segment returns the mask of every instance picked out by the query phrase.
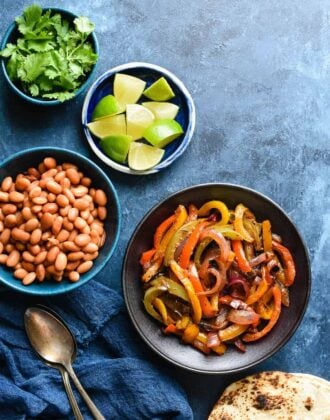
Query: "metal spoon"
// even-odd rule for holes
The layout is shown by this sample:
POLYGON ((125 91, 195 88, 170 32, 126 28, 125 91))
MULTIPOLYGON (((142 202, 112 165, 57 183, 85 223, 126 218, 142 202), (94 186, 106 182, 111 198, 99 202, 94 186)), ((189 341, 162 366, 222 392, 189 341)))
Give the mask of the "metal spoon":
POLYGON ((77 377, 72 367, 72 363, 76 353, 76 342, 69 328, 54 315, 44 308, 40 307, 31 307, 26 310, 24 318, 26 331, 32 346, 41 357, 45 361, 50 364, 60 366, 68 373, 75 384, 79 392, 96 420, 105 420, 103 416, 85 391, 77 377))

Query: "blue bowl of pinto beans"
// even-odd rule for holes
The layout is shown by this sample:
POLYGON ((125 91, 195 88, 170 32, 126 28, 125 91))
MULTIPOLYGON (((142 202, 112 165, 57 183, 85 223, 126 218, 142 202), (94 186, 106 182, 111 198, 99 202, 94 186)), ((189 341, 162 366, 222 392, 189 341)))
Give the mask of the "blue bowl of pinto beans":
POLYGON ((120 206, 116 190, 107 175, 89 159, 73 151, 51 147, 41 147, 22 151, 9 157, 0 164, 0 281, 3 285, 22 293, 43 296, 57 295, 71 291, 86 283, 105 267, 117 245, 121 222, 120 206))

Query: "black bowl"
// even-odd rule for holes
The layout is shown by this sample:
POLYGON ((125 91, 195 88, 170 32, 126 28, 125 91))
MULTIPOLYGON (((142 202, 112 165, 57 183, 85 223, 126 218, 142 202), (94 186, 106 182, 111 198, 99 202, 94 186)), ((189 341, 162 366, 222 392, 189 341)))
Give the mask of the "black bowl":
POLYGON ((309 259, 307 250, 302 238, 294 224, 282 209, 275 203, 265 196, 253 190, 241 186, 226 184, 204 184, 182 190, 172 195, 150 210, 137 227, 128 245, 123 266, 122 280, 123 284, 123 290, 128 312, 135 327, 145 342, 159 355, 171 363, 191 371, 210 374, 225 374, 237 372, 251 367, 267 359, 280 349, 292 336, 302 320, 307 304, 310 292, 311 278, 309 259), (290 308, 283 307, 278 323, 268 335, 259 341, 252 343, 248 343, 246 353, 242 353, 233 348, 229 348, 224 356, 210 355, 204 355, 192 347, 183 345, 177 337, 164 335, 161 331, 160 325, 147 314, 143 306, 143 291, 140 279, 141 271, 139 260, 142 252, 152 247, 153 234, 157 226, 176 209, 179 204, 187 205, 193 203, 198 206, 212 199, 223 200, 230 208, 234 208, 238 203, 242 203, 250 209, 256 216, 257 220, 269 219, 272 224, 272 230, 282 236, 284 245, 288 247, 292 253, 296 266, 296 281, 290 289, 290 308))

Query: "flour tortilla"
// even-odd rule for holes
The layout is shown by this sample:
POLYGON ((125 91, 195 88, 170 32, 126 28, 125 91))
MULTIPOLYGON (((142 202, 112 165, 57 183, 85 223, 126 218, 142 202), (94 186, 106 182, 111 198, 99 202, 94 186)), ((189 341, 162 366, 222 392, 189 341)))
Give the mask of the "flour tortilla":
POLYGON ((315 376, 306 374, 294 374, 276 371, 271 372, 264 372, 252 375, 234 383, 227 387, 210 414, 209 420, 313 420, 330 420, 330 382, 315 376))

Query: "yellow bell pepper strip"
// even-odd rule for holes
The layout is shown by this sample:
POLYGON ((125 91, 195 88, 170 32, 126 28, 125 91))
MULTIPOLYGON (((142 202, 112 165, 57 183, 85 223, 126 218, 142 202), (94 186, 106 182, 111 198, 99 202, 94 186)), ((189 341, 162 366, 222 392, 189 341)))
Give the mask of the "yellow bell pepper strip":
POLYGON ((220 341, 228 341, 233 339, 239 336, 246 331, 246 329, 250 326, 248 325, 243 325, 233 324, 222 330, 219 330, 218 334, 220 339, 220 341))
POLYGON ((263 337, 271 331, 276 324, 280 315, 281 311, 281 292, 278 286, 276 285, 272 287, 272 289, 274 300, 274 309, 273 311, 270 319, 266 326, 260 331, 253 333, 249 333, 245 334, 242 338, 243 341, 247 342, 256 341, 263 337))
POLYGON ((160 287, 165 287, 168 292, 173 295, 174 295, 187 302, 189 302, 189 298, 186 291, 183 286, 175 281, 170 279, 167 277, 163 276, 159 276, 151 282, 152 287, 153 286, 160 287))
POLYGON ((246 230, 253 239, 253 243, 254 247, 257 251, 261 251, 263 248, 261 230, 261 224, 256 221, 254 217, 253 218, 247 217, 243 217, 243 226, 244 226, 246 230))
POLYGON ((153 305, 154 300, 160 295, 166 291, 166 287, 156 287, 154 286, 148 289, 147 289, 145 293, 143 302, 146 310, 152 317, 159 321, 163 323, 163 319, 162 318, 154 308, 153 305))
POLYGON ((185 244, 184 245, 179 258, 179 264, 183 269, 187 269, 189 265, 191 256, 198 242, 201 233, 206 226, 210 223, 206 221, 202 221, 196 226, 189 236, 185 244))
POLYGON ((266 267, 262 265, 262 277, 261 281, 256 288, 251 287, 250 293, 245 302, 247 305, 251 305, 258 301, 267 291, 269 287, 269 284, 266 277, 266 267))
POLYGON ((191 320, 189 316, 185 315, 180 319, 180 320, 176 322, 176 325, 177 329, 181 330, 185 330, 188 325, 189 324, 191 320))
POLYGON ((225 237, 232 240, 242 240, 244 239, 241 234, 234 230, 234 229, 233 225, 230 224, 222 225, 218 223, 217 223, 213 225, 212 228, 213 229, 220 233, 225 237))
POLYGON ((256 311, 262 319, 268 320, 270 319, 274 309, 273 298, 273 292, 271 287, 260 299, 255 305, 255 309, 256 311))
POLYGON ((193 323, 193 324, 188 325, 184 331, 183 336, 182 334, 182 339, 186 344, 190 344, 195 340, 199 333, 199 329, 198 325, 197 325, 193 323))
POLYGON ((154 255, 156 251, 156 249, 152 249, 145 251, 142 255, 139 262, 142 267, 147 267, 147 265, 150 265, 152 258, 154 255))
POLYGON ((174 234, 184 223, 187 217, 187 212, 184 206, 179 205, 175 212, 175 220, 171 226, 166 232, 162 238, 159 245, 156 250, 156 252, 153 258, 153 263, 142 276, 142 282, 149 282, 157 273, 163 262, 165 251, 169 242, 174 234))
POLYGON ((227 241, 222 234, 210 228, 211 229, 206 229, 201 232, 200 239, 202 240, 206 238, 210 238, 216 242, 220 249, 220 260, 224 263, 226 263, 229 257, 230 251, 230 247, 227 241))
POLYGON ((211 306, 215 313, 217 313, 219 309, 219 295, 220 294, 216 293, 211 296, 210 301, 211 306))
POLYGON ((157 309, 161 316, 164 324, 166 324, 169 322, 167 321, 168 317, 167 310, 165 305, 161 299, 157 297, 158 298, 155 298, 153 302, 152 301, 153 306, 157 309))
POLYGON ((227 346, 223 343, 221 343, 217 346, 212 347, 212 351, 213 351, 219 355, 223 355, 226 351, 227 350, 227 346))
POLYGON ((253 242, 255 240, 254 239, 248 232, 245 228, 243 222, 243 218, 244 214, 248 209, 242 204, 238 204, 235 209, 235 218, 233 224, 236 231, 242 236, 245 241, 249 242, 253 242))
POLYGON ((200 293, 204 291, 203 287, 197 275, 193 275, 190 271, 190 273, 188 273, 189 280, 190 280, 193 286, 200 303, 203 315, 207 318, 211 318, 215 316, 215 312, 212 307, 207 297, 198 293, 200 293))
POLYGON ((252 269, 249 263, 246 258, 243 247, 242 241, 238 240, 234 240, 233 242, 232 240, 232 247, 235 254, 236 260, 241 271, 245 273, 249 273, 252 269))
POLYGON ((296 272, 295 266, 292 255, 291 255, 290 251, 286 247, 279 243, 273 240, 272 243, 273 250, 279 253, 283 263, 284 267, 285 276, 285 280, 284 285, 288 287, 292 285, 294 283, 296 272))
POLYGON ((154 235, 154 248, 158 249, 157 248, 159 247, 160 243, 166 232, 174 222, 176 218, 177 217, 173 214, 162 222, 157 228, 154 235))
POLYGON ((201 307, 200 302, 196 294, 193 286, 187 275, 186 271, 181 268, 173 259, 170 263, 170 267, 173 272, 184 286, 186 290, 192 306, 193 316, 193 321, 197 324, 199 323, 202 317, 202 311, 201 307))
POLYGON ((198 216, 205 216, 209 215, 210 211, 213 209, 215 209, 219 211, 221 215, 221 220, 217 223, 221 225, 225 225, 228 223, 229 217, 229 211, 227 206, 222 202, 217 200, 213 200, 206 203, 201 207, 199 208, 198 212, 198 216))
POLYGON ((191 221, 187 223, 184 223, 174 234, 168 244, 165 251, 164 262, 165 266, 168 266, 170 261, 173 260, 178 246, 182 243, 200 222, 201 221, 194 220, 196 221, 191 221))
POLYGON ((272 237, 271 224, 269 220, 264 220, 262 223, 262 229, 263 247, 265 252, 271 252, 272 250, 272 237))

